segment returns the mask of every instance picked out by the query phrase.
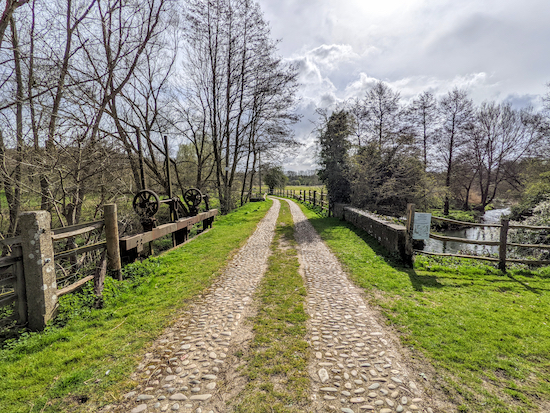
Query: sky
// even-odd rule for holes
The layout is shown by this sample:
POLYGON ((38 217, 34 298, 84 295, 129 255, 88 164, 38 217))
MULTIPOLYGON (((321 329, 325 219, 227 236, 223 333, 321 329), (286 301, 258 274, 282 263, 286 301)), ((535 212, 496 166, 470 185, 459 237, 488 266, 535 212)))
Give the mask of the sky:
POLYGON ((550 3, 546 0, 287 0, 257 0, 270 24, 272 36, 280 40, 279 53, 286 61, 298 65, 300 85, 298 111, 303 116, 301 122, 295 126, 296 139, 303 145, 285 158, 283 165, 286 170, 315 170, 315 138, 313 133, 316 108, 330 108, 347 99, 356 97, 361 98, 376 80, 383 80, 400 93, 405 103, 424 90, 430 90, 437 96, 442 96, 455 87, 467 89, 475 103, 491 100, 509 102, 517 108, 529 105, 540 107, 542 95, 548 92, 546 85, 550 80, 550 3))

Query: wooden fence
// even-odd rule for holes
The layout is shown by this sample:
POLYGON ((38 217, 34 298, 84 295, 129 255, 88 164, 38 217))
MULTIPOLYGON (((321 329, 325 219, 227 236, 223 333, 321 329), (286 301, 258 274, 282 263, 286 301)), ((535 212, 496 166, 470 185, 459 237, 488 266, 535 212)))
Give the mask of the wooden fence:
POLYGON ((214 209, 200 214, 156 227, 151 231, 119 239, 117 209, 115 203, 104 206, 104 219, 57 229, 50 229, 50 214, 45 211, 26 212, 20 215, 21 236, 1 240, 0 245, 10 255, 0 258, 0 308, 14 304, 13 314, 0 320, 0 327, 15 321, 19 324, 27 324, 31 330, 41 330, 55 314, 58 298, 77 290, 90 281, 94 279, 94 293, 100 298, 107 269, 111 269, 111 275, 121 280, 121 261, 131 262, 136 259, 143 249, 143 245, 163 236, 171 234, 174 247, 188 241, 191 228, 196 224, 202 222, 204 232, 211 228, 218 211, 214 209), (94 274, 90 274, 62 288, 57 287, 61 280, 70 279, 75 274, 65 274, 68 270, 63 269, 63 262, 76 262, 78 256, 95 251, 99 252, 99 261, 95 267, 94 274), (98 231, 98 238, 105 238, 79 247, 74 240, 80 238, 93 231, 98 231), (68 250, 58 247, 59 241, 75 247, 68 250), (61 278, 56 276, 56 268, 61 268, 64 274, 61 278))
MULTIPOLYGON (((491 257, 472 255, 428 252, 414 249, 414 253, 421 254, 439 256, 448 256, 481 260, 498 263, 499 270, 506 271, 506 263, 517 263, 536 266, 543 266, 550 265, 550 261, 508 258, 508 247, 550 250, 550 245, 538 244, 523 244, 508 242, 508 235, 509 229, 541 230, 550 231, 550 227, 546 226, 531 226, 514 224, 510 224, 507 218, 501 219, 501 224, 484 224, 472 223, 432 216, 430 219, 451 224, 472 227, 480 227, 499 228, 499 241, 471 240, 463 238, 443 236, 430 232, 429 237, 436 240, 456 242, 466 244, 492 246, 499 247, 498 257, 491 257)), ((407 220, 407 232, 411 235, 414 222, 414 205, 408 205, 407 217, 411 217, 407 220)))
POLYGON ((309 204, 313 206, 319 206, 325 212, 329 215, 331 214, 331 210, 330 205, 328 199, 328 195, 322 190, 319 192, 315 190, 298 190, 300 191, 292 190, 288 190, 276 189, 273 191, 273 195, 295 199, 309 204))

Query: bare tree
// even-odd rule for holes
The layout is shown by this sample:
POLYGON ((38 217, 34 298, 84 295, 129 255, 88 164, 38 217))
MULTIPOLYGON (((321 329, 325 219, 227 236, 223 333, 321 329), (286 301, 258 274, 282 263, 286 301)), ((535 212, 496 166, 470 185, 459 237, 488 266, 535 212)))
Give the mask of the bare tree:
POLYGON ((275 57, 275 44, 269 37, 269 29, 257 4, 249 0, 188 0, 186 4, 186 84, 188 104, 195 106, 194 113, 206 119, 207 131, 212 143, 215 168, 215 179, 222 212, 229 212, 235 206, 235 188, 240 169, 248 170, 251 159, 250 154, 261 135, 274 140, 289 134, 287 125, 296 119, 291 112, 294 101, 296 71, 284 65, 281 60, 275 57))
POLYGON ((2 46, 2 42, 7 28, 10 24, 14 11, 25 4, 30 0, 6 0, 5 8, 0 19, 0 47, 2 46))
POLYGON ((450 205, 450 194, 451 182, 455 157, 467 141, 467 131, 471 126, 473 119, 474 111, 473 102, 469 99, 466 91, 455 88, 440 100, 438 109, 442 124, 435 134, 436 140, 435 145, 441 157, 441 160, 445 170, 445 185, 447 189, 444 202, 444 214, 448 216, 450 205))
POLYGON ((400 96, 399 92, 393 91, 387 84, 382 81, 378 81, 367 93, 364 99, 357 102, 359 106, 351 111, 357 116, 357 120, 358 132, 363 136, 358 140, 364 143, 372 142, 376 142, 380 150, 400 145, 403 138, 408 139, 411 134, 404 121, 404 117, 405 113, 400 102, 400 96))
POLYGON ((437 101, 434 96, 430 91, 424 91, 417 98, 413 100, 408 110, 408 117, 412 127, 419 140, 420 146, 422 149, 424 168, 426 171, 428 164, 428 147, 433 140, 433 136, 437 125, 437 101))
POLYGON ((532 108, 516 111, 508 103, 498 104, 494 102, 483 102, 476 113, 475 126, 471 129, 468 155, 474 159, 481 199, 480 209, 484 210, 485 206, 492 202, 496 195, 499 187, 503 182, 517 180, 513 176, 516 170, 515 166, 526 156, 537 151, 537 148, 545 135, 544 120, 541 115, 534 112, 532 108))

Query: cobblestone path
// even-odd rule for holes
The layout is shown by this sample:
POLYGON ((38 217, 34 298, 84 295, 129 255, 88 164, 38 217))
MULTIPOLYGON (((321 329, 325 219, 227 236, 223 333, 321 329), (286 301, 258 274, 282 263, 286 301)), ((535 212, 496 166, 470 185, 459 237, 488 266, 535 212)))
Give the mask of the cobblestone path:
POLYGON ((274 204, 247 243, 234 258, 224 272, 203 297, 195 302, 188 314, 168 330, 154 345, 152 353, 147 353, 133 378, 139 383, 135 390, 125 395, 126 401, 120 405, 104 408, 102 412, 183 412, 204 413, 220 411, 216 406, 224 406, 226 396, 231 392, 231 373, 227 366, 229 351, 237 351, 241 344, 252 336, 251 326, 241 322, 247 317, 254 292, 266 269, 276 222, 281 204, 278 200, 274 200, 274 204))
POLYGON ((337 259, 322 241, 299 207, 293 201, 289 201, 295 225, 295 236, 299 246, 300 262, 304 272, 307 291, 307 310, 310 315, 307 340, 313 348, 313 358, 309 364, 309 374, 312 380, 312 392, 313 408, 315 412, 336 411, 347 413, 364 412, 390 413, 413 412, 432 412, 422 398, 422 394, 401 360, 397 348, 377 322, 362 296, 362 292, 349 281, 337 259))
MULTIPOLYGON (((104 407, 100 413, 115 412, 131 413, 152 412, 225 413, 226 403, 242 389, 243 381, 235 367, 236 362, 233 353, 244 348, 252 337, 252 325, 242 322, 254 313, 252 302, 254 293, 267 268, 267 261, 281 202, 275 198, 274 204, 247 243, 232 260, 225 271, 205 294, 194 301, 187 314, 171 327, 157 340, 132 377, 138 384, 134 390, 126 394, 122 403, 104 407)), ((379 324, 362 296, 363 292, 349 281, 336 258, 322 241, 298 206, 293 201, 288 201, 295 224, 295 231, 301 267, 308 292, 306 304, 309 315, 307 340, 313 349, 308 371, 312 385, 310 412, 379 413, 433 413, 403 362, 397 347, 379 324)))

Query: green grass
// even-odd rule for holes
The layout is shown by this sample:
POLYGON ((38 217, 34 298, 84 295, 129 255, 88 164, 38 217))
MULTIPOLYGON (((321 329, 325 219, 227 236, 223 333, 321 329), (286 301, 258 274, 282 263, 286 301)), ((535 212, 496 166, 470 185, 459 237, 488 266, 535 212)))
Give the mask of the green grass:
POLYGON ((377 243, 364 232, 334 218, 323 218, 302 207, 322 237, 344 265, 354 281, 366 290, 374 305, 379 306, 388 322, 399 331, 402 343, 429 360, 436 369, 425 369, 430 381, 442 387, 446 397, 456 406, 458 412, 549 412, 550 406, 550 269, 546 268, 535 272, 517 269, 504 276, 495 268, 475 261, 418 257, 414 269, 408 269, 393 261, 377 243))
POLYGON ((478 222, 477 217, 478 213, 474 211, 450 210, 448 216, 444 215, 442 210, 434 210, 430 211, 433 216, 452 219, 465 222, 469 222, 473 223, 478 222))
POLYGON ((287 186, 286 185, 285 190, 295 190, 298 195, 300 190, 305 191, 303 190, 307 191, 311 190, 312 192, 316 190, 319 194, 322 190, 326 195, 327 191, 325 185, 320 185, 318 186, 287 186))
POLYGON ((307 375, 307 366, 309 355, 308 345, 305 340, 307 315, 304 310, 304 302, 306 291, 299 271, 299 263, 295 247, 293 221, 287 203, 283 201, 276 229, 276 233, 272 248, 273 255, 269 258, 268 268, 257 293, 259 308, 257 316, 253 319, 255 335, 248 353, 243 356, 246 362, 243 373, 248 380, 245 390, 237 397, 235 411, 260 413, 265 412, 302 412, 306 411, 309 382, 307 375))
POLYGON ((127 267, 126 272, 130 279, 121 283, 108 280, 106 284, 105 309, 93 310, 90 305, 91 295, 75 294, 62 297, 62 314, 57 323, 64 327, 53 326, 41 333, 26 334, 17 341, 6 346, 0 352, 0 412, 40 412, 97 411, 99 406, 118 400, 120 394, 135 386, 129 377, 152 341, 169 325, 181 315, 191 299, 201 293, 215 279, 236 249, 244 244, 271 205, 269 201, 265 203, 248 204, 235 212, 217 219, 212 230, 189 243, 155 258, 127 267))

